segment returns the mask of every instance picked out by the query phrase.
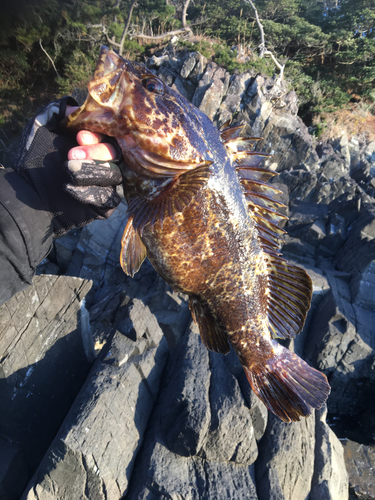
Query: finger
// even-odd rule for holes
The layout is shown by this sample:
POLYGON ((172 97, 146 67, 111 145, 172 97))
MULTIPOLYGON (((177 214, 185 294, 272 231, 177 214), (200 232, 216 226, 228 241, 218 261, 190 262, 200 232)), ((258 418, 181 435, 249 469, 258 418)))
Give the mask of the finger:
POLYGON ((74 112, 75 110, 79 108, 79 106, 76 106, 66 105, 65 114, 65 116, 67 116, 74 112))
POLYGON ((81 160, 87 159, 91 159, 105 161, 115 160, 118 155, 116 148, 112 144, 106 143, 99 143, 86 146, 81 146, 72 148, 68 153, 68 160, 76 159, 81 160))
POLYGON ((84 146, 89 145, 96 144, 100 143, 104 136, 103 134, 92 132, 85 130, 83 130, 78 132, 77 137, 77 141, 80 146, 84 146))

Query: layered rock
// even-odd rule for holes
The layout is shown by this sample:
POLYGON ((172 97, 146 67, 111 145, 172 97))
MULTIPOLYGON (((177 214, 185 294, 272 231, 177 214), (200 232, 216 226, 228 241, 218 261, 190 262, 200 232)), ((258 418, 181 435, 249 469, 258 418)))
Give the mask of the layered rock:
MULTIPOLYGON (((58 240, 55 246, 55 256, 43 264, 45 269, 94 281, 86 300, 92 333, 98 350, 103 345, 108 353, 97 360, 62 427, 25 493, 25 498, 109 498, 237 499, 300 498, 342 500, 348 499, 348 484, 341 444, 326 423, 324 410, 296 424, 285 424, 269 413, 252 392, 235 355, 222 356, 208 352, 201 343, 194 326, 190 326, 190 313, 184 296, 173 292, 146 262, 132 280, 124 276, 118 262, 121 233, 126 222, 126 206, 123 202, 108 221, 97 221, 58 240), (142 408, 142 418, 133 410, 142 408)), ((221 125, 233 116, 235 124, 245 123, 244 133, 264 137, 256 148, 274 154, 266 163, 280 174, 276 181, 289 218, 283 251, 288 258, 303 266, 311 275, 314 286, 313 302, 303 332, 287 345, 328 375, 332 388, 327 410, 336 417, 358 419, 370 442, 375 432, 372 402, 374 387, 374 342, 375 334, 373 196, 374 146, 341 136, 331 143, 315 146, 297 112, 297 97, 285 84, 250 71, 242 75, 232 75, 197 53, 165 53, 148 60, 149 67, 221 125)), ((9 474, 25 474, 20 449, 6 441, 0 449, 0 456, 8 456, 9 474)), ((352 491, 356 491, 358 473, 350 476, 352 491)))

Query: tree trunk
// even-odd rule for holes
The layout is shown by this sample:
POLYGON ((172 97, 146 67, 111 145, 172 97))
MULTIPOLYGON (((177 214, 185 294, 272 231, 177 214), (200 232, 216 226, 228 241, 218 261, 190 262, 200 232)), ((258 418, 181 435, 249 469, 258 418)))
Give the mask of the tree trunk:
POLYGON ((122 56, 123 51, 123 47, 126 35, 129 28, 133 10, 137 1, 138 0, 133 0, 131 4, 128 16, 122 35, 120 42, 119 55, 122 56))

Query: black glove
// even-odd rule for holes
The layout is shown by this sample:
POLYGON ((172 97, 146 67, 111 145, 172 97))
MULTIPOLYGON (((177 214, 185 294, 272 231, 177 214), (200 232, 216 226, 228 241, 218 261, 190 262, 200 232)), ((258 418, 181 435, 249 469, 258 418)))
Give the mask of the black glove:
MULTIPOLYGON (((105 219, 109 217, 121 200, 116 191, 116 186, 122 182, 120 168, 113 162, 107 162, 88 160, 67 160, 68 151, 77 145, 75 134, 63 129, 61 124, 65 116, 66 105, 77 105, 73 98, 67 97, 51 103, 39 112, 34 119, 29 122, 22 135, 20 147, 20 153, 13 167, 16 172, 33 187, 43 201, 46 210, 51 213, 54 237, 59 237, 74 227, 81 227, 97 219, 105 219)), ((122 153, 119 149, 119 160, 122 153)))

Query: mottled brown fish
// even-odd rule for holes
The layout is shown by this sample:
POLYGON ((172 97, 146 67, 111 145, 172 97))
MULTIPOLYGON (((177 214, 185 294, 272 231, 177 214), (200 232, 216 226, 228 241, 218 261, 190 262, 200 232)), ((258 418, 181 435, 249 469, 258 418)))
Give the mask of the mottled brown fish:
POLYGON ((294 337, 301 329, 310 305, 312 289, 311 281, 305 271, 281 258, 279 252, 279 238, 284 232, 278 225, 285 217, 276 211, 282 204, 272 197, 278 191, 266 182, 275 174, 259 166, 265 154, 249 151, 254 139, 238 137, 240 126, 218 131, 210 119, 141 64, 126 61, 106 47, 102 47, 93 80, 88 83, 89 95, 84 105, 68 118, 68 126, 78 129, 87 129, 115 137, 121 147, 126 164, 123 174, 129 217, 122 240, 121 263, 125 272, 133 277, 147 255, 157 272, 176 290, 187 294, 192 315, 199 326, 202 341, 209 350, 225 354, 230 351, 229 342, 235 349, 253 390, 269 409, 285 421, 296 421, 322 405, 330 391, 326 377, 273 339, 294 337))

